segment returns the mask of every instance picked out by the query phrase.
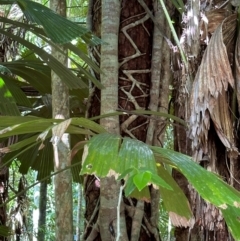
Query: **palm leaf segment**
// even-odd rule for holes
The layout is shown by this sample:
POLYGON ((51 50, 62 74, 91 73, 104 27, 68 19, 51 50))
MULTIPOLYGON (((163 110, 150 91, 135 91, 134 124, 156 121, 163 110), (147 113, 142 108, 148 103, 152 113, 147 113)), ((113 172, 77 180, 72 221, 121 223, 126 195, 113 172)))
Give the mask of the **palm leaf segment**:
MULTIPOLYGON (((25 58, 21 60, 3 63, 0 69, 1 76, 0 107, 0 113, 6 115, 19 115, 18 106, 25 106, 29 107, 32 105, 22 93, 22 87, 31 86, 41 94, 51 94, 50 71, 51 69, 60 76, 71 91, 70 95, 76 95, 80 103, 83 103, 84 98, 86 98, 88 94, 88 88, 87 83, 89 79, 94 82, 94 84, 100 88, 102 88, 102 86, 86 69, 81 66, 83 64, 77 64, 77 72, 81 78, 76 76, 73 72, 64 66, 43 49, 33 44, 19 36, 2 29, 0 29, 1 34, 6 36, 21 44, 27 48, 33 53, 38 55, 41 59, 33 58, 25 58), (22 79, 26 81, 17 81, 16 76, 22 79), (74 89, 78 89, 77 93, 74 89), (15 76, 13 79, 11 75, 15 76)), ((92 35, 87 29, 58 15, 46 7, 36 2, 26 0, 14 1, 8 0, 10 1, 0 1, 0 4, 10 4, 17 3, 31 24, 21 23, 1 16, 0 21, 7 25, 25 29, 26 31, 30 31, 48 43, 54 45, 54 43, 61 44, 67 43, 66 47, 80 56, 80 58, 98 72, 99 68, 80 50, 68 43, 70 41, 78 37, 79 37, 88 44, 94 45, 100 43, 100 40, 92 35)))

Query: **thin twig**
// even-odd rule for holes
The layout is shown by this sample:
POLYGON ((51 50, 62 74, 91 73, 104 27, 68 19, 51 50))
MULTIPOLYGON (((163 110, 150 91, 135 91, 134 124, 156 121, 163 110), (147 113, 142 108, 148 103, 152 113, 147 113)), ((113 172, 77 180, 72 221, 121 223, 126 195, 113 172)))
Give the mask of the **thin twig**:
POLYGON ((119 196, 117 210, 117 234, 116 241, 119 241, 120 235, 121 234, 120 231, 120 218, 121 206, 122 196, 123 190, 125 186, 126 185, 121 185, 120 188, 119 192, 119 196))

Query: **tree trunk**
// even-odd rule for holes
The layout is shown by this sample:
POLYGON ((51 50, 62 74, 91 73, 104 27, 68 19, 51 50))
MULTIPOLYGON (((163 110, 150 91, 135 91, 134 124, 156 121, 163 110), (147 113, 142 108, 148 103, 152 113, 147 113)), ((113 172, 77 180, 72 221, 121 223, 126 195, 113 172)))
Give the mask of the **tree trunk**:
MULTIPOLYGON (((6 200, 8 196, 8 189, 9 175, 9 171, 8 167, 4 166, 6 167, 1 168, 0 173, 0 204, 4 206, 1 207, 0 210, 0 222, 2 225, 6 225, 7 218, 6 207, 7 206, 3 205, 6 201, 6 200)), ((0 241, 7 241, 7 238, 0 236, 0 241)), ((0 165, 2 162, 2 156, 0 153, 0 165)), ((5 145, 2 143, 0 143, 0 147, 2 147, 5 145)))
MULTIPOLYGON (((163 22, 154 27, 152 19, 156 18, 158 22, 164 19, 158 1, 147 0, 143 1, 115 0, 101 1, 93 0, 89 2, 88 27, 104 41, 101 47, 90 48, 90 53, 103 72, 100 77, 97 73, 93 73, 103 84, 106 88, 101 92, 93 86, 89 102, 88 117, 114 112, 118 109, 128 112, 132 110, 141 110, 168 111, 170 75, 169 76, 170 60, 169 50, 165 52, 163 58, 161 50, 164 37, 162 33, 167 32, 168 38, 171 32, 163 22)), ((86 211, 85 215, 87 222, 84 235, 84 240, 111 240, 117 238, 118 234, 116 221, 117 209, 120 188, 120 184, 115 182, 114 178, 106 178, 98 180, 92 176, 85 179, 86 211)), ((144 240, 160 240, 158 226, 159 193, 151 188, 151 203, 125 197, 123 193, 123 201, 121 205, 120 240, 129 240, 133 241, 144 240)), ((118 117, 104 118, 100 123, 110 132, 138 139, 149 144, 162 145, 167 120, 135 115, 130 114, 118 117)))
MULTIPOLYGON (((72 192, 72 180, 71 171, 72 170, 68 169, 57 174, 54 179, 55 191, 55 199, 56 221, 56 240, 62 241, 69 240, 73 240, 73 233, 72 192)), ((70 117, 69 110, 69 91, 65 84, 61 80, 59 76, 52 72, 52 104, 53 118, 60 119, 67 119, 70 117)), ((59 141, 57 137, 53 137, 52 142, 54 150, 54 155, 55 171, 59 171, 64 169, 69 166, 70 162, 70 141, 69 134, 63 134, 59 141)), ((50 4, 50 8, 66 18, 66 0, 51 0, 50 4)), ((59 52, 53 46, 52 50, 52 54, 58 61, 67 66, 67 52, 65 48, 61 46, 57 46, 64 52, 64 54, 59 52)), ((56 134, 53 129, 53 136, 56 134)))
POLYGON ((40 183, 39 200, 39 211, 38 228, 38 233, 37 238, 38 236, 38 241, 43 241, 45 240, 46 224, 46 216, 47 198, 47 184, 46 182, 42 182, 40 183))

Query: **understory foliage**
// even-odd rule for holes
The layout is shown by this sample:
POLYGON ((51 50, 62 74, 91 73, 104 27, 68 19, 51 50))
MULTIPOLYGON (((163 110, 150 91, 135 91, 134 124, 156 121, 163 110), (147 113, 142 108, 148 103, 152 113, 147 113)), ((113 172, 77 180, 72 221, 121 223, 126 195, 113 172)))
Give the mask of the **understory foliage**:
MULTIPOLYGON (((103 43, 87 29, 56 14, 41 4, 26 0, 8 1, 0 0, 0 4, 11 4, 16 3, 15 7, 20 14, 22 21, 17 21, 11 15, 0 17, 0 21, 4 27, 0 29, 0 34, 14 41, 28 49, 23 57, 8 59, 0 65, 0 113, 1 163, 0 169, 8 168, 16 158, 20 161, 19 172, 26 175, 30 169, 37 170, 37 180, 49 182, 53 167, 52 139, 56 145, 65 132, 71 134, 71 166, 73 180, 81 184, 84 175, 93 175, 98 178, 113 178, 122 183, 117 193, 119 202, 116 224, 118 237, 120 228, 120 203, 123 195, 143 201, 150 203, 150 189, 160 190, 162 202, 173 223, 180 227, 191 227, 198 221, 190 206, 189 201, 171 174, 173 170, 183 175, 201 198, 221 211, 222 216, 229 227, 229 231, 236 240, 240 240, 240 195, 236 179, 239 174, 238 161, 237 120, 240 106, 239 89, 240 74, 239 57, 240 42, 237 30, 237 5, 229 3, 230 10, 221 5, 220 1, 196 1, 192 6, 188 0, 185 6, 182 1, 173 1, 177 14, 182 14, 184 26, 180 42, 173 28, 173 37, 178 49, 177 53, 172 55, 177 64, 173 66, 175 85, 175 116, 160 110, 144 110, 137 101, 133 101, 134 111, 122 108, 130 103, 124 102, 124 98, 133 99, 132 89, 120 88, 121 109, 101 115, 84 118, 86 109, 93 108, 86 105, 86 98, 94 93, 97 99, 96 89, 100 90, 105 88, 98 79, 98 74, 103 74, 97 64, 89 58, 83 45, 88 44, 93 49, 103 43), (130 121, 134 122, 138 117, 152 120, 158 118, 173 123, 184 131, 177 133, 186 136, 186 129, 189 133, 193 158, 179 152, 186 152, 178 146, 178 152, 153 145, 153 143, 136 140, 134 134, 134 128, 130 129, 130 121), (51 119, 51 69, 55 72, 68 87, 70 91, 70 100, 71 118, 65 120, 51 119), (25 35, 30 32, 35 35, 45 44, 52 44, 57 50, 57 44, 61 44, 74 53, 82 60, 69 57, 76 68, 70 69, 64 66, 47 51, 25 39, 25 35), (121 126, 123 135, 112 133, 97 122, 101 118, 120 118, 123 124, 121 126), (218 158, 229 166, 230 174, 224 176, 219 167, 218 158), (201 16, 201 25, 193 22, 201 16), (89 94, 89 80, 94 87, 89 94), (76 46, 69 41, 78 38, 76 46), (218 149, 218 145, 222 147, 223 153, 218 149), (33 98, 29 98, 31 92, 33 98)), ((119 79, 126 85, 126 76, 133 82, 138 84, 133 74, 149 74, 148 71, 132 72, 121 67, 134 56, 129 58, 123 54, 119 69, 123 72, 119 79)), ((129 40, 139 57, 143 55, 128 34, 128 25, 121 27, 122 40, 129 40)), ((147 16, 138 21, 143 25, 147 19, 156 25, 157 12, 154 16, 142 2, 141 8, 147 16)), ((0 226, 0 235, 7 236, 11 234, 11 229, 4 224, 0 226)), ((165 6, 166 0, 158 2, 164 10, 170 27, 174 27, 165 6)), ((140 91, 140 97, 148 92, 142 85, 137 85, 140 91)), ((26 187, 22 185, 20 192, 26 187)))

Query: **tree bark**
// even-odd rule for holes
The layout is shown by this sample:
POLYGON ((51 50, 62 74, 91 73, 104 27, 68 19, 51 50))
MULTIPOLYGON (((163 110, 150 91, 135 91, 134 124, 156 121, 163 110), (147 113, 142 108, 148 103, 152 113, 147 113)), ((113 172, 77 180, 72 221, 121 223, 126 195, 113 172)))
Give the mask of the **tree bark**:
POLYGON ((47 184, 46 182, 42 182, 40 183, 39 200, 39 211, 38 228, 38 241, 43 241, 45 240, 46 224, 46 215, 47 197, 47 184))
MULTIPOLYGON (((159 106, 160 90, 159 92, 161 70, 159 71, 161 60, 161 50, 155 52, 156 64, 151 68, 153 42, 153 24, 149 12, 154 15, 159 11, 158 6, 153 12, 153 0, 138 1, 128 0, 119 1, 113 0, 103 1, 91 0, 89 4, 88 25, 91 30, 104 41, 101 47, 90 47, 90 53, 96 63, 100 65, 103 72, 101 75, 101 81, 104 85, 106 89, 100 91, 93 86, 89 102, 88 117, 116 111, 116 109, 127 110, 145 109, 158 110, 159 106), (149 105, 150 97, 150 90, 152 95, 151 106, 149 105), (151 81, 151 70, 155 73, 151 81)), ((86 215, 87 223, 85 231, 85 240, 109 240, 116 239, 118 230, 116 225, 118 221, 116 217, 117 211, 118 199, 120 192, 120 184, 116 183, 113 178, 105 178, 100 180, 100 182, 93 177, 88 177, 85 181, 86 207, 86 215)), ((153 199, 151 204, 139 200, 123 197, 124 203, 121 204, 121 224, 120 229, 122 235, 119 240, 160 240, 158 228, 158 215, 159 193, 154 191, 150 194, 153 199)), ((110 132, 139 139, 144 142, 149 138, 149 142, 154 143, 156 123, 153 123, 152 133, 152 137, 147 137, 149 119, 143 116, 129 115, 118 118, 104 118, 100 123, 110 132)), ((158 40, 162 38, 158 36, 155 40, 154 49, 160 48, 158 40)), ((168 91, 166 91, 163 96, 167 96, 167 101, 161 105, 168 105, 168 91)), ((168 89, 168 81, 163 86, 164 90, 168 89)), ((99 73, 94 73, 95 76, 100 79, 99 73)), ((156 5, 158 1, 154 1, 156 5)))
MULTIPOLYGON (((73 240, 73 228, 72 197, 72 178, 70 168, 56 175, 54 179, 55 191, 55 199, 56 221, 56 240, 61 241, 69 240, 73 240)), ((67 87, 61 80, 59 76, 52 72, 52 112, 53 118, 60 119, 67 119, 70 117, 69 110, 69 91, 67 87)), ((60 140, 53 139, 54 155, 55 171, 63 170, 70 165, 70 139, 68 134, 64 134, 60 140)), ((51 0, 50 5, 51 9, 63 16, 66 17, 66 0, 51 0)), ((67 51, 63 46, 58 46, 65 54, 59 52, 53 46, 52 51, 52 55, 59 61, 66 66, 68 65, 67 58, 67 51)), ((53 133, 54 136, 54 130, 53 133)))

